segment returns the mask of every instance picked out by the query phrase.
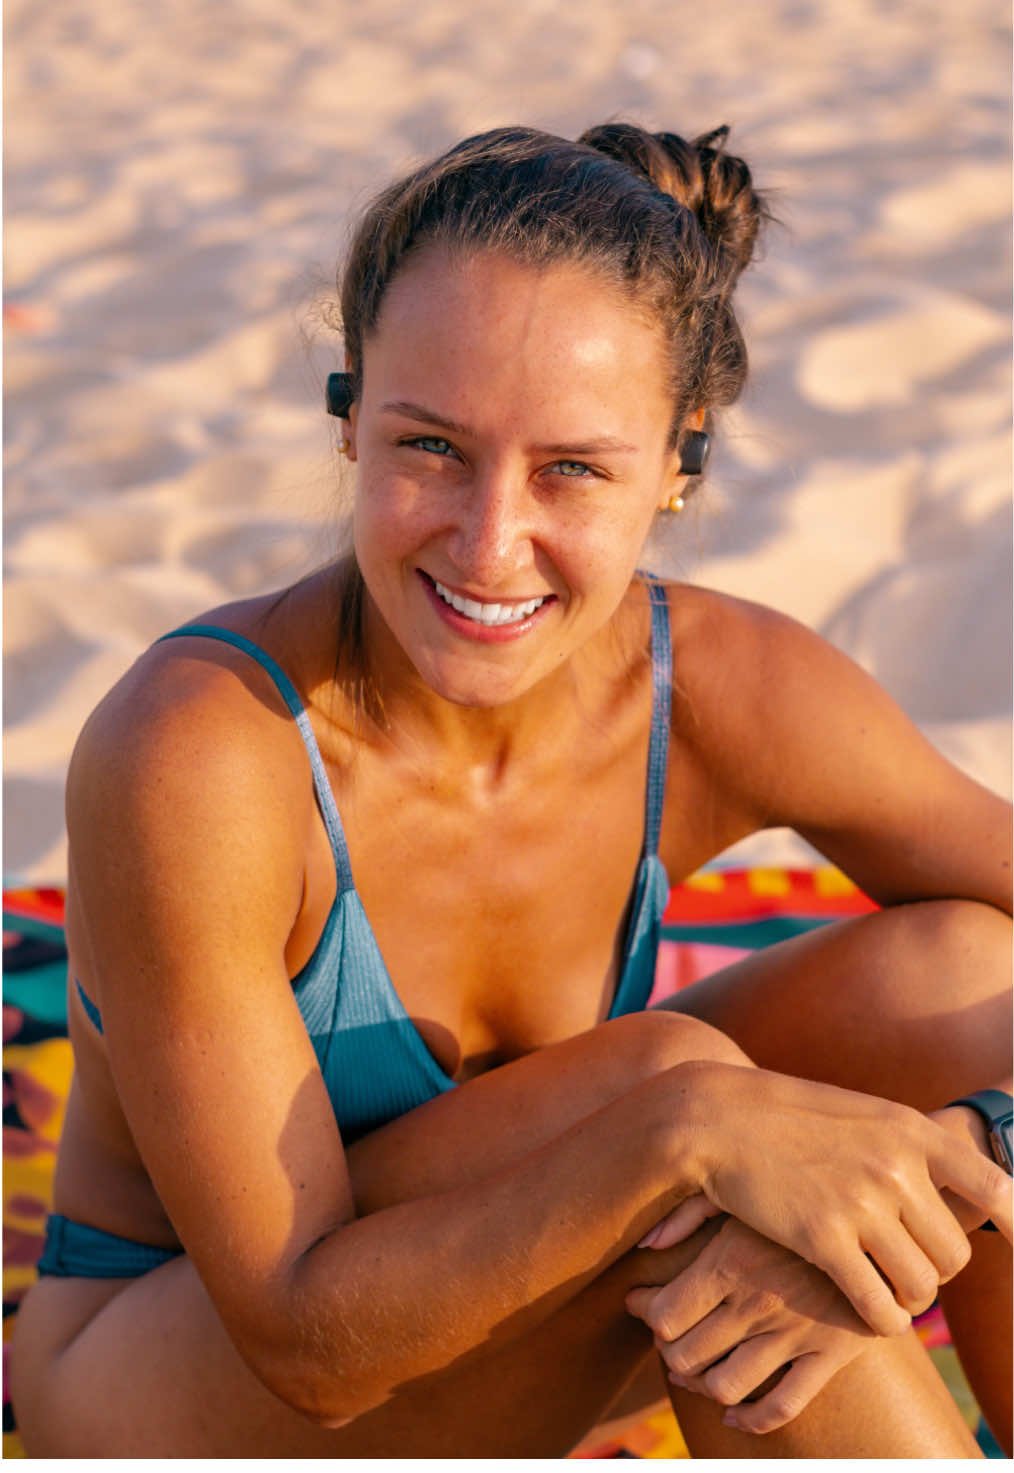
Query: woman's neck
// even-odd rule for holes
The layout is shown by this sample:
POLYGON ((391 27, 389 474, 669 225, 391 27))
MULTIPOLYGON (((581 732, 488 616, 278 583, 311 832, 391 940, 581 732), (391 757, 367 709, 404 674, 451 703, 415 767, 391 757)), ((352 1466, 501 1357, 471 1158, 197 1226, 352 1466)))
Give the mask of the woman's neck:
POLYGON ((542 770, 575 749, 592 727, 602 733, 619 683, 628 689, 633 666, 645 659, 647 623, 623 605, 614 620, 637 637, 617 638, 615 629, 608 625, 554 671, 510 701, 487 707, 464 705, 445 699, 422 679, 363 588, 360 638, 345 640, 336 671, 334 634, 320 638, 322 605, 341 611, 348 566, 329 569, 295 587, 280 614, 292 627, 279 632, 301 665, 301 688, 314 706, 355 740, 392 748, 406 760, 480 794, 500 792, 514 780, 530 782, 533 766, 542 770))
POLYGON ((510 774, 529 770, 534 759, 544 762, 550 750, 568 744, 577 736, 584 712, 595 704, 595 687, 601 688, 601 675, 595 680, 589 651, 581 651, 534 685, 506 703, 483 707, 456 703, 435 692, 418 673, 373 606, 367 605, 364 655, 371 686, 378 699, 385 736, 399 747, 436 761, 437 767, 468 776, 471 785, 499 789, 510 774))

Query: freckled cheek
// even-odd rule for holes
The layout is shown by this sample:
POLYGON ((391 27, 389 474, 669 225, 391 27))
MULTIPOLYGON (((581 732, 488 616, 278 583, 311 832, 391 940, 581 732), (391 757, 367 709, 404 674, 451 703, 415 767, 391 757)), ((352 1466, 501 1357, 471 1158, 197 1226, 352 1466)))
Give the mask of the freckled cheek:
POLYGON ((604 586, 614 583, 625 584, 637 566, 646 533, 639 518, 618 515, 610 517, 597 517, 590 521, 577 518, 573 527, 556 541, 561 564, 565 563, 584 584, 594 583, 604 586))
POLYGON ((436 524, 434 515, 436 508, 419 493, 418 486, 388 480, 383 486, 361 487, 354 508, 353 523, 356 548, 361 558, 376 555, 399 555, 418 547, 432 535, 436 524))

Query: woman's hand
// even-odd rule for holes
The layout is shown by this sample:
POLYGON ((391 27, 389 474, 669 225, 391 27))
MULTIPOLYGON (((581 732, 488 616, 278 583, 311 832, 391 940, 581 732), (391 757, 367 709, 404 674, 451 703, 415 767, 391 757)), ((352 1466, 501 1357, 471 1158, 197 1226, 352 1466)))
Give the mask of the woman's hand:
POLYGON ((794 1419, 836 1373, 876 1338, 826 1275, 787 1250, 730 1217, 689 1267, 664 1287, 635 1288, 626 1296, 627 1309, 649 1326, 673 1384, 737 1409, 722 1420, 727 1424, 756 1434, 772 1431, 794 1419), (747 1400, 781 1371, 776 1384, 752 1401, 747 1400))
POLYGON ((884 1336, 904 1332, 915 1313, 931 1302, 939 1284, 954 1276, 969 1258, 967 1237, 941 1194, 946 1190, 995 1222, 1009 1240, 1012 1234, 1009 1180, 973 1146, 914 1110, 881 1099, 791 1077, 724 1064, 702 1063, 681 1067, 682 1125, 695 1143, 702 1194, 687 1199, 642 1240, 643 1245, 660 1248, 685 1239, 708 1217, 723 1210, 826 1272, 871 1329, 884 1336))
MULTIPOLYGON (((928 1117, 957 1138, 969 1142, 989 1161, 993 1160, 985 1122, 977 1112, 964 1106, 949 1106, 930 1113, 928 1117)), ((980 1227, 988 1220, 984 1212, 945 1190, 943 1196, 963 1229, 967 1232, 980 1227)), ((1011 1083, 1009 1079, 997 1086, 1010 1092, 1011 1083)), ((1013 1189, 1008 1177, 1007 1189, 1009 1197, 1013 1189)))

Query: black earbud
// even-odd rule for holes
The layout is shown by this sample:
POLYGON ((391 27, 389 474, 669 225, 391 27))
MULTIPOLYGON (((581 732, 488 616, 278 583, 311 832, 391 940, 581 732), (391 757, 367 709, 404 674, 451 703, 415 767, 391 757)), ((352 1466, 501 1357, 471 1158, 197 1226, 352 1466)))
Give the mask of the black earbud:
POLYGON ((699 430, 692 430, 686 434, 681 450, 681 458, 680 473, 686 475, 701 475, 708 460, 711 446, 710 437, 707 433, 699 430))
POLYGON ((330 415, 346 420, 355 397, 351 375, 343 372, 333 372, 328 375, 325 395, 327 411, 330 415))

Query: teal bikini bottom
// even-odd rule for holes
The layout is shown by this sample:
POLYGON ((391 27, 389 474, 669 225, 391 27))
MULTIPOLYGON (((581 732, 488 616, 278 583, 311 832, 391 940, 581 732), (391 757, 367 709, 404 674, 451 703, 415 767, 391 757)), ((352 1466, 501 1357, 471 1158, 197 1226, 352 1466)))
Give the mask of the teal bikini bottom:
POLYGON ((72 1220, 58 1214, 51 1214, 47 1222, 45 1247, 38 1265, 39 1276, 102 1278, 127 1278, 138 1277, 182 1255, 182 1249, 169 1249, 136 1242, 72 1220))

